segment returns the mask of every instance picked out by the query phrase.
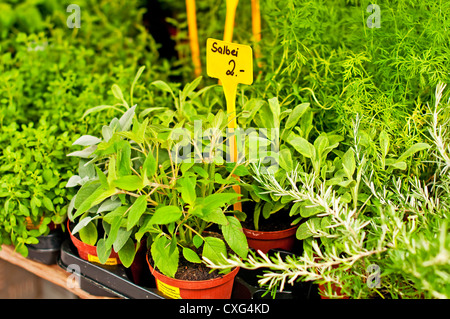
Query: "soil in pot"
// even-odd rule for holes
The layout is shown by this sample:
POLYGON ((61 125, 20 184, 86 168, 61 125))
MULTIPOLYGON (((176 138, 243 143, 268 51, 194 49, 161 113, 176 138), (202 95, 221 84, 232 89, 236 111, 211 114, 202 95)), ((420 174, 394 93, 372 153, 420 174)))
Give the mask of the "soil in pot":
MULTIPOLYGON (((205 264, 201 263, 199 264, 190 262, 185 259, 182 254, 180 254, 179 261, 179 266, 174 278, 178 280, 191 281, 201 281, 215 279, 223 276, 216 270, 211 271, 212 269, 207 267, 205 264)), ((149 262, 153 267, 154 263, 149 252, 148 255, 149 262)))

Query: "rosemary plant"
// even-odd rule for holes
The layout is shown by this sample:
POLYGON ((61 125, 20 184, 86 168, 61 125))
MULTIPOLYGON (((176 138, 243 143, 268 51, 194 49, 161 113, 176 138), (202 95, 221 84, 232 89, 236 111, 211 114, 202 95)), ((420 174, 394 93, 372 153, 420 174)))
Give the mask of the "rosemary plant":
MULTIPOLYGON (((307 200, 313 205, 323 207, 323 212, 317 215, 319 224, 308 220, 304 223, 312 236, 304 240, 304 253, 294 257, 281 258, 279 254, 273 257, 251 253, 246 261, 235 258, 227 259, 228 265, 239 266, 250 269, 263 268, 267 270, 259 283, 273 292, 297 281, 313 281, 326 287, 340 287, 340 295, 334 289, 325 289, 322 293, 328 297, 379 298, 450 298, 450 247, 448 215, 449 210, 448 199, 450 187, 448 170, 449 163, 448 103, 445 107, 440 101, 445 86, 438 84, 436 91, 436 102, 431 114, 430 134, 433 147, 427 164, 436 168, 435 173, 428 183, 406 174, 398 174, 384 185, 374 179, 376 166, 370 161, 359 161, 363 166, 361 187, 356 190, 365 200, 355 207, 344 201, 335 188, 311 174, 294 171, 287 176, 290 185, 282 188, 273 175, 259 173, 256 166, 255 177, 268 192, 278 196, 289 196, 297 202, 307 200)), ((357 152, 356 158, 363 159, 365 150, 359 143, 360 139, 355 139, 353 149, 357 152)), ((205 260, 211 268, 220 268, 225 266, 205 260)))

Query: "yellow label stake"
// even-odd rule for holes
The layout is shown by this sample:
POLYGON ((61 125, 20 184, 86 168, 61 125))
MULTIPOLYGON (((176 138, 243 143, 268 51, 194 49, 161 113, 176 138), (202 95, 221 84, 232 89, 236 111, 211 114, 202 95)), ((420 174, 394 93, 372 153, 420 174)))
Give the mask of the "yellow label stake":
POLYGON ((180 289, 177 287, 171 286, 160 281, 161 280, 156 280, 157 285, 157 289, 163 294, 168 297, 174 299, 181 299, 180 293, 180 289))
MULTIPOLYGON (((235 105, 237 85, 240 83, 249 85, 253 83, 253 53, 250 46, 223 41, 210 38, 207 41, 207 72, 208 76, 219 79, 223 87, 227 105, 228 123, 229 133, 233 134, 234 130, 237 126, 235 105)), ((233 162, 237 162, 237 150, 236 139, 232 138, 230 142, 230 157, 233 162)), ((241 203, 234 204, 234 210, 241 210, 241 203)), ((240 194, 240 186, 233 186, 236 192, 240 194)))
POLYGON ((209 38, 207 41, 207 74, 211 77, 220 79, 223 84, 227 83, 236 85, 240 83, 249 85, 253 83, 253 57, 252 48, 249 46, 209 38))

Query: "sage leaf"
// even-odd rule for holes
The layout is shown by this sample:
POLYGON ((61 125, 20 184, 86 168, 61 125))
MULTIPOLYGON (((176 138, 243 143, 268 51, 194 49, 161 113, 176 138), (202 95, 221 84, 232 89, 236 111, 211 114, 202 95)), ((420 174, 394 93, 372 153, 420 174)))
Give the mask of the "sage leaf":
POLYGON ((101 264, 105 264, 111 253, 112 249, 111 247, 107 248, 106 246, 105 239, 101 238, 98 241, 96 248, 97 254, 98 257, 101 264))
POLYGON ((129 175, 125 176, 122 176, 113 182, 113 185, 118 188, 128 191, 134 191, 142 189, 144 187, 142 179, 139 176, 135 175, 129 175))
POLYGON ((221 227, 222 233, 226 242, 232 250, 242 258, 246 257, 248 253, 248 245, 246 237, 243 232, 242 227, 239 221, 236 217, 232 216, 227 216, 228 224, 221 227))
POLYGON ((131 266, 135 257, 136 252, 136 248, 134 243, 132 239, 130 238, 129 237, 124 246, 118 251, 118 255, 121 262, 123 266, 127 268, 131 266))
POLYGON ((130 238, 131 234, 132 234, 132 230, 129 231, 124 228, 125 227, 120 227, 117 233, 116 239, 115 240, 113 244, 113 248, 116 252, 120 252, 120 251, 122 248, 130 238))
POLYGON ((356 168, 356 164, 354 156, 354 153, 352 149, 348 149, 347 151, 342 158, 342 162, 343 168, 346 174, 347 178, 351 180, 354 172, 356 168))
POLYGON ((72 145, 90 146, 95 145, 101 142, 101 139, 98 138, 90 135, 83 135, 75 141, 72 145))
POLYGON ((298 105, 297 105, 290 114, 287 120, 285 125, 285 129, 289 129, 293 127, 297 124, 299 120, 305 112, 309 107, 310 103, 303 103, 298 105))
POLYGON ((170 240, 163 236, 161 236, 156 238, 151 246, 150 252, 156 268, 162 273, 167 276, 173 278, 178 268, 179 256, 178 246, 173 249, 169 249, 170 244, 170 240))
POLYGON ((400 162, 411 156, 417 152, 428 149, 431 147, 429 144, 425 143, 416 143, 407 150, 398 158, 397 162, 400 162))
POLYGON ((192 249, 185 247, 183 247, 183 255, 185 259, 191 262, 196 263, 201 263, 201 260, 197 253, 195 253, 192 249))
POLYGON ((133 118, 135 114, 136 105, 135 105, 129 109, 123 114, 119 120, 120 128, 121 131, 127 131, 130 129, 132 122, 133 118))
MULTIPOLYGON (((83 228, 79 229, 79 234, 81 241, 89 245, 95 245, 97 241, 98 237, 97 227, 96 226, 93 222, 89 221, 83 228)), ((88 218, 83 219, 84 220, 88 218)))
POLYGON ((290 133, 287 139, 287 142, 293 146, 295 150, 301 154, 302 155, 308 158, 312 158, 314 155, 315 150, 313 145, 307 141, 307 140, 302 137, 299 136, 294 133, 290 133))
POLYGON ((154 214, 151 219, 150 218, 149 224, 166 224, 174 222, 181 218, 182 214, 182 213, 179 207, 175 206, 162 206, 164 207, 157 208, 154 214))
POLYGON ((146 195, 140 195, 142 196, 138 197, 131 207, 128 213, 127 224, 127 229, 128 231, 132 229, 137 223, 146 209, 147 208, 147 204, 146 195))
POLYGON ((207 258, 214 263, 217 264, 226 263, 225 259, 227 255, 225 243, 220 239, 215 237, 205 237, 204 240, 204 246, 202 256, 207 258))

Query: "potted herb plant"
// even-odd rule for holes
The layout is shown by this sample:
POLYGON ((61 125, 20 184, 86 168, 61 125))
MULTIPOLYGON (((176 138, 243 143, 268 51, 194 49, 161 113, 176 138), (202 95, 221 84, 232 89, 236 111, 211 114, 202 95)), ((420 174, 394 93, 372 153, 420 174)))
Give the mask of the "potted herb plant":
POLYGON ((83 150, 74 152, 67 155, 80 157, 79 168, 79 174, 72 176, 68 182, 67 187, 80 187, 71 202, 68 213, 69 219, 73 224, 69 226, 69 231, 72 241, 76 247, 81 258, 87 260, 109 265, 122 264, 126 267, 130 266, 140 245, 132 240, 131 235, 135 232, 134 225, 120 215, 132 215, 137 206, 145 210, 146 206, 144 202, 138 201, 127 193, 133 183, 130 179, 131 173, 134 169, 132 144, 123 134, 130 133, 136 106, 132 106, 119 119, 114 118, 109 125, 102 126, 102 139, 89 135, 80 136, 73 144, 87 147, 83 150))
POLYGON ((13 244, 17 252, 23 255, 47 264, 55 263, 59 252, 59 246, 62 240, 60 225, 65 221, 69 202, 66 198, 72 196, 72 191, 64 188, 66 179, 70 172, 71 161, 67 162, 64 154, 69 143, 68 133, 57 135, 58 127, 49 123, 44 115, 36 126, 31 123, 20 127, 16 124, 12 124, 2 127, 1 143, 3 151, 0 160, 1 179, 0 184, 1 221, 0 226, 2 237, 1 242, 5 244, 13 244))
MULTIPOLYGON (((239 165, 226 165, 221 158, 213 155, 215 148, 212 144, 216 139, 212 135, 205 147, 201 146, 194 151, 192 159, 178 164, 173 155, 175 130, 158 136, 159 143, 166 146, 166 152, 158 152, 159 156, 165 153, 170 154, 159 170, 146 171, 144 178, 154 183, 160 183, 161 178, 167 180, 157 199, 158 203, 153 214, 146 216, 138 233, 139 237, 148 233, 149 246, 148 259, 149 268, 155 277, 159 291, 172 298, 222 298, 230 298, 234 280, 239 268, 227 269, 221 272, 212 272, 202 263, 202 258, 218 261, 222 260, 231 254, 235 254, 241 258, 246 258, 248 250, 248 245, 239 220, 229 208, 239 196, 231 186, 238 182, 233 176, 239 165)), ((220 112, 212 121, 219 126, 225 116, 220 112)), ((186 132, 187 143, 191 143, 191 133, 186 132)), ((218 130, 212 130, 218 134, 223 134, 218 130)))
MULTIPOLYGON (((266 139, 265 145, 270 147, 271 152, 267 152, 267 156, 271 157, 277 165, 266 166, 263 159, 258 162, 244 179, 247 183, 244 190, 248 201, 243 204, 246 217, 244 224, 244 230, 251 248, 267 253, 271 249, 280 249, 288 251, 293 250, 296 243, 296 233, 302 218, 295 216, 299 205, 294 204, 291 198, 282 197, 272 193, 268 193, 264 188, 259 175, 260 170, 269 171, 274 174, 276 182, 284 185, 286 181, 286 174, 296 168, 295 163, 305 164, 299 160, 298 155, 292 147, 293 140, 301 134, 303 139, 308 137, 312 129, 312 111, 308 103, 302 103, 291 109, 282 110, 277 98, 268 99, 268 103, 256 100, 253 104, 258 105, 257 111, 252 110, 250 115, 246 115, 241 123, 248 126, 253 121, 256 126, 265 130, 266 136, 262 133, 257 142, 261 143, 261 139, 266 139), (294 133, 294 128, 298 133, 294 133)), ((251 139, 246 143, 252 143, 251 139)))
MULTIPOLYGON (((135 106, 128 108, 120 119, 113 119, 109 126, 104 126, 102 139, 86 135, 78 139, 74 144, 85 146, 84 150, 68 154, 81 157, 78 175, 71 178, 68 186, 81 186, 73 200, 69 212, 69 218, 76 223, 71 231, 72 235, 78 234, 82 241, 92 241, 99 263, 105 263, 117 253, 117 258, 125 267, 130 265, 139 244, 147 238, 149 248, 149 264, 162 293, 170 297, 192 298, 185 288, 178 288, 179 294, 174 295, 166 289, 174 284, 164 284, 165 277, 178 281, 177 270, 182 264, 200 268, 205 280, 193 280, 199 286, 219 283, 220 288, 211 294, 197 291, 195 298, 221 298, 230 297, 234 277, 239 269, 234 269, 224 274, 211 274, 215 279, 207 280, 210 271, 202 262, 201 256, 213 260, 221 260, 233 252, 244 258, 247 254, 248 246, 239 221, 227 208, 239 197, 230 186, 237 181, 232 177, 237 166, 221 165, 200 156, 199 163, 181 163, 173 158, 173 149, 178 146, 179 128, 170 129, 148 124, 148 118, 141 122, 135 115, 135 106), (103 236, 98 236, 98 225, 102 224, 103 236), (213 230, 217 233, 208 233, 213 230), (223 294, 216 295, 217 291, 223 294)), ((212 123, 221 124, 225 117, 222 112, 213 119, 212 123)), ((122 98, 120 89, 115 85, 115 95, 122 98)), ((190 281, 182 281, 184 286, 196 285, 190 281)), ((185 135, 190 143, 191 133, 185 135)), ((210 151, 216 148, 206 145, 210 151)), ((199 155, 203 156, 202 146, 199 155)))

